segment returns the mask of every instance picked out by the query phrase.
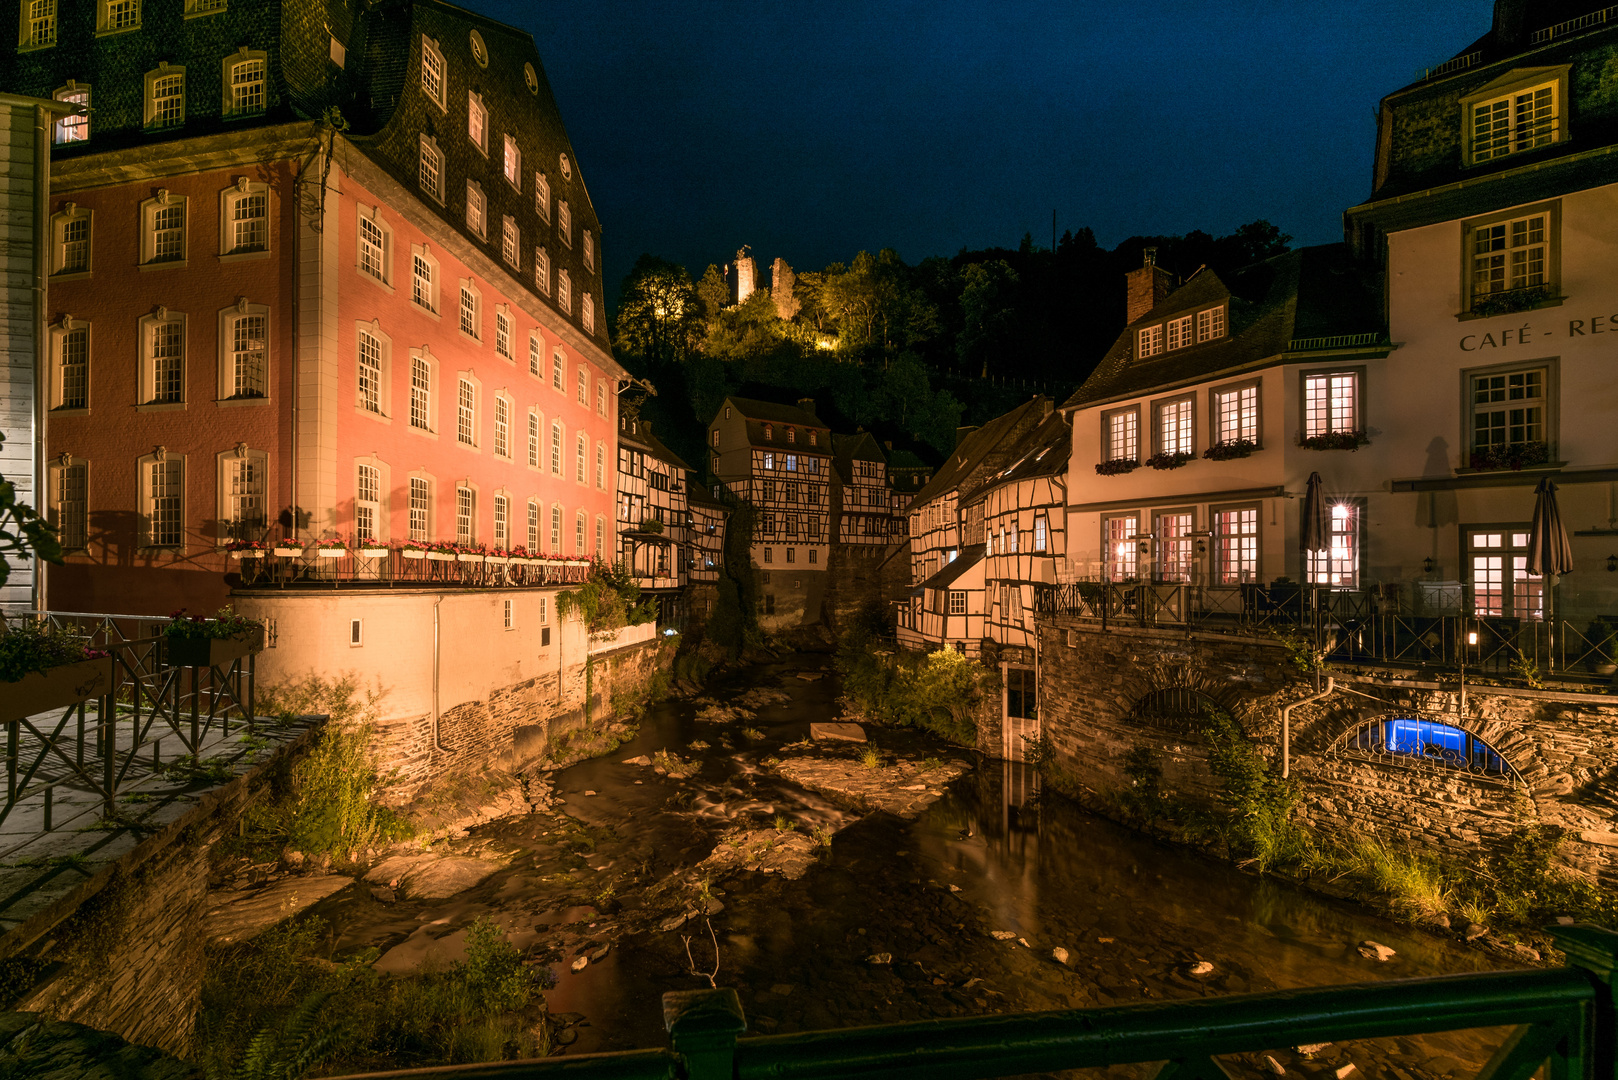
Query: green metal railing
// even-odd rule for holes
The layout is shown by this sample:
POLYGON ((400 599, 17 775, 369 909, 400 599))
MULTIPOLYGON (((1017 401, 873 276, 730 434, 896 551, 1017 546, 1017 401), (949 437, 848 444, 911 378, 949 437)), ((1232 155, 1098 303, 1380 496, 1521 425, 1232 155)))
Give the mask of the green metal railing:
POLYGON ((796 1080, 876 1077, 921 1080, 964 1080, 1145 1062, 1162 1062, 1153 1080, 1228 1080, 1216 1057, 1299 1045, 1508 1026, 1512 1031, 1479 1074, 1479 1080, 1526 1080, 1548 1063, 1550 1080, 1616 1080, 1613 970, 1618 960, 1618 934, 1593 926, 1567 926, 1551 930, 1572 966, 1557 969, 1491 972, 1099 1008, 974 1017, 739 1039, 746 1026, 739 998, 731 989, 674 992, 662 998, 672 1048, 366 1074, 375 1077, 440 1077, 467 1080, 567 1077, 577 1080, 796 1080))

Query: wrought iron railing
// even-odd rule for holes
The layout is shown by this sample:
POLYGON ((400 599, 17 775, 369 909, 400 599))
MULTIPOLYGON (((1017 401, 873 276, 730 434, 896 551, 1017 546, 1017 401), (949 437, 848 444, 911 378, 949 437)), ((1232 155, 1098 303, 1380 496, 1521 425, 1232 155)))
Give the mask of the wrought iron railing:
POLYGON ((552 559, 447 553, 389 548, 321 551, 276 554, 274 550, 231 553, 237 578, 242 587, 376 587, 441 586, 491 588, 555 586, 581 583, 588 578, 590 563, 587 559, 552 559))
POLYGON ((121 787, 138 763, 161 762, 166 743, 169 758, 198 758, 211 735, 254 726, 254 656, 264 646, 261 636, 235 644, 228 655, 193 665, 176 655, 177 643, 159 631, 167 618, 53 611, 30 616, 77 635, 87 644, 110 654, 110 679, 96 695, 42 713, 5 722, 5 797, 0 806, 0 822, 4 822, 21 803, 34 798, 42 799, 45 830, 52 828, 52 804, 59 788, 91 793, 110 818, 121 787))
POLYGON ((1535 31, 1530 35, 1529 44, 1536 45, 1563 36, 1603 24, 1618 16, 1618 6, 1604 8, 1558 24, 1535 31))
POLYGON ((1416 74, 1418 81, 1440 77, 1456 71, 1468 68, 1480 61, 1482 56, 1482 50, 1472 52, 1455 57, 1448 61, 1435 67, 1419 69, 1416 74))
POLYGON ((1362 590, 1280 583, 1221 586, 1163 583, 1081 581, 1067 584, 1034 586, 1037 617, 1074 619, 1102 625, 1170 628, 1219 633, 1285 633, 1331 662, 1370 663, 1448 670, 1463 666, 1481 673, 1522 677, 1527 672, 1547 680, 1608 683, 1618 665, 1618 614, 1579 618, 1547 617, 1537 605, 1524 618, 1482 614, 1502 598, 1488 596, 1481 606, 1471 587, 1462 583, 1392 583, 1362 590))
POLYGON ((1386 340, 1386 335, 1380 332, 1365 333, 1289 340, 1288 348, 1289 352, 1329 350, 1377 345, 1386 340))
POLYGON ((1618 954, 1618 936, 1597 927, 1569 926, 1551 931, 1573 966, 1549 970, 1501 971, 1074 1010, 994 1015, 748 1038, 740 998, 730 988, 664 994, 663 1013, 672 1048, 367 1074, 373 1077, 472 1078, 491 1080, 561 1076, 607 1080, 798 1080, 873 1077, 907 1080, 969 1080, 1163 1061, 1155 1076, 1187 1080, 1226 1080, 1219 1057, 1305 1045, 1503 1027, 1509 1031, 1479 1075, 1494 1080, 1527 1080, 1545 1066, 1554 1080, 1614 1077, 1615 1043, 1613 970, 1618 954))

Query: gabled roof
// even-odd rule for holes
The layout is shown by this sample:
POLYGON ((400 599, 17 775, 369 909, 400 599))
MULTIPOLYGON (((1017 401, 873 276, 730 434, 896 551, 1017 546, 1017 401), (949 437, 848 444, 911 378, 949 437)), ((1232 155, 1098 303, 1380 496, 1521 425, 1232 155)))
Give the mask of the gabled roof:
POLYGON ((842 461, 863 460, 885 462, 886 458, 875 438, 868 432, 863 431, 852 435, 832 434, 832 444, 834 456, 842 461))
POLYGON ((690 466, 658 439, 652 432, 648 423, 642 420, 631 420, 626 428, 621 422, 619 435, 620 441, 634 446, 680 470, 687 472, 693 471, 690 466))
POLYGON ((1018 443, 1013 451, 1014 459, 1007 467, 988 477, 965 498, 976 499, 998 486, 1040 476, 1059 475, 1065 472, 1071 452, 1072 442, 1070 421, 1060 412, 1055 412, 1018 443))
POLYGON ((1228 288, 1211 270, 1203 269, 1121 333, 1093 373, 1063 405, 1066 410, 1256 368, 1278 360, 1294 340, 1375 333, 1377 343, 1385 342, 1385 322, 1380 311, 1380 292, 1373 274, 1353 262, 1343 244, 1332 244, 1300 249, 1257 263, 1234 274, 1228 288), (1228 296, 1227 335, 1213 341, 1161 352, 1141 360, 1135 357, 1138 330, 1212 305, 1228 296))
POLYGON ((977 544, 964 547, 959 556, 921 583, 920 589, 945 589, 982 561, 986 552, 986 544, 977 544))
POLYGON ((830 430, 826 423, 808 411, 798 407, 739 397, 726 397, 725 404, 734 407, 744 419, 747 437, 750 444, 795 453, 830 455, 832 451, 830 430), (775 438, 765 439, 763 429, 766 423, 773 425, 783 425, 820 432, 816 444, 811 446, 807 438, 799 438, 795 443, 788 443, 781 432, 775 432, 775 438))
POLYGON ((1048 400, 1036 395, 1027 402, 996 418, 966 435, 928 483, 912 498, 911 507, 919 506, 955 488, 1018 429, 1021 423, 1043 408, 1043 403, 1048 400))
POLYGON ((686 492, 688 505, 699 506, 709 510, 715 510, 728 515, 731 511, 731 507, 713 496, 707 488, 700 484, 689 484, 686 492))

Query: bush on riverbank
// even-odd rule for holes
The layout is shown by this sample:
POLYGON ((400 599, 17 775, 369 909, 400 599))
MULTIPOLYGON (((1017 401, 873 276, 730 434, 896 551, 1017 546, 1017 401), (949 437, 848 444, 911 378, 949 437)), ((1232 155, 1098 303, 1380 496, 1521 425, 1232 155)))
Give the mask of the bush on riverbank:
POLYGON ((836 661, 845 701, 851 710, 876 723, 917 727, 962 745, 975 745, 977 736, 975 713, 987 694, 992 677, 987 669, 951 649, 931 653, 895 652, 881 648, 867 625, 857 622, 840 640, 836 661))
POLYGON ((1378 904, 1413 922, 1448 924, 1479 924, 1510 932, 1535 931, 1561 915, 1609 925, 1618 918, 1618 899, 1586 876, 1555 863, 1563 831, 1559 826, 1528 821, 1529 807, 1519 807, 1519 824, 1503 842, 1465 861, 1373 835, 1341 839, 1317 833, 1295 817, 1302 793, 1295 781, 1283 778, 1227 712, 1210 710, 1201 731, 1209 744, 1209 766, 1221 783, 1216 813, 1196 807, 1162 784, 1162 775, 1149 748, 1135 746, 1123 762, 1130 786, 1103 793, 1089 792, 1061 768, 1045 738, 1031 744, 1027 757, 1051 788, 1155 834, 1216 853, 1261 872, 1277 871, 1335 893, 1378 904))
POLYGON ((268 797, 250 807, 245 815, 245 840, 251 846, 285 847, 311 855, 331 854, 340 858, 374 845, 408 837, 412 832, 408 822, 375 800, 382 780, 370 738, 381 694, 362 691, 351 678, 323 679, 312 675, 301 681, 270 689, 260 696, 259 712, 288 719, 312 713, 330 716, 310 747, 293 764, 268 797))
POLYGON ((310 918, 276 927, 243 945, 209 949, 209 973, 203 984, 198 1021, 196 1058, 208 1080, 293 1080, 313 1070, 340 1073, 544 1056, 550 1049, 547 1027, 524 1012, 551 977, 545 967, 536 978, 501 928, 482 917, 466 930, 466 960, 424 967, 410 976, 391 976, 375 971, 376 949, 366 949, 338 964, 326 958, 324 945, 331 932, 322 919, 310 918))

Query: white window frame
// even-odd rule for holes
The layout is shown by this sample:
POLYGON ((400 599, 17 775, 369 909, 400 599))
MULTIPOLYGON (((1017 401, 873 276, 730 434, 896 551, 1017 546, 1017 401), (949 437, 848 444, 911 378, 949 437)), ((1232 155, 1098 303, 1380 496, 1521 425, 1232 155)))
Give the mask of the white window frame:
POLYGON ((586 485, 588 481, 589 440, 583 431, 575 431, 575 459, 574 482, 581 485, 586 485))
POLYGON ((521 151, 514 136, 506 133, 503 137, 503 176, 513 189, 517 191, 521 191, 522 159, 521 151))
POLYGON ((96 0, 96 35, 101 36, 135 31, 141 29, 142 13, 142 0, 96 0))
POLYGON ((367 207, 360 205, 356 217, 356 271, 391 294, 393 290, 393 229, 381 214, 379 206, 367 207))
POLYGON ((481 294, 471 279, 463 278, 458 282, 459 288, 456 315, 457 327, 462 335, 481 344, 482 340, 481 333, 483 312, 481 294))
POLYGON ((1262 445, 1262 386, 1260 380, 1253 379, 1212 388, 1209 392, 1210 426, 1210 445, 1245 440, 1258 447, 1262 445), (1234 405, 1234 411, 1227 414, 1227 405, 1234 405))
POLYGON ((588 368, 581 364, 576 366, 575 372, 576 376, 576 404, 588 407, 590 378, 588 368))
POLYGON ((607 387, 607 383, 605 379, 598 379, 596 383, 596 411, 599 416, 606 418, 609 414, 607 387))
POLYGON ((390 535, 389 493, 391 489, 390 472, 386 464, 373 454, 367 458, 355 460, 352 474, 354 497, 353 536, 356 543, 366 540, 379 545, 387 545, 390 535), (376 483, 376 498, 372 500, 361 499, 365 489, 365 473, 367 469, 374 470, 376 483), (363 510, 370 510, 372 529, 368 536, 363 534, 360 525, 363 510))
POLYGON ((437 359, 426 347, 410 349, 410 377, 407 419, 409 430, 436 439, 438 430, 437 417, 437 402, 439 383, 439 364, 437 359), (417 374, 423 371, 426 375, 427 385, 424 390, 417 385, 417 374))
POLYGON ((1547 299, 1557 297, 1560 291, 1560 201, 1553 200, 1468 220, 1463 224, 1464 254, 1462 270, 1463 313, 1472 313, 1487 297, 1543 289, 1547 299), (1535 240, 1535 222, 1539 233, 1535 240))
POLYGON ((562 346, 558 343, 552 351, 552 361, 551 384, 555 391, 566 394, 565 384, 566 354, 562 346))
POLYGON ((538 329, 530 330, 528 342, 529 346, 529 375, 538 378, 543 378, 543 339, 538 329))
POLYGON ((514 401, 502 390, 494 392, 493 401, 493 434, 492 451, 494 456, 510 461, 513 457, 512 450, 511 421, 514 410, 514 401))
POLYGON ((1463 420, 1466 426, 1462 434, 1469 464, 1470 454, 1491 447, 1502 447, 1542 441, 1553 454, 1557 444, 1558 366, 1554 360, 1540 359, 1464 370, 1462 374, 1464 398, 1463 420), (1504 441, 1479 444, 1477 420, 1483 414, 1504 416, 1504 423, 1500 426, 1508 435, 1504 441), (1477 379, 1501 380, 1500 392, 1505 396, 1498 401, 1478 402, 1477 379), (1538 399, 1525 396, 1530 382, 1523 377, 1538 374, 1539 394, 1538 399), (1512 416, 1514 412, 1537 407, 1540 415, 1537 421, 1512 416), (1512 439, 1510 433, 1521 428, 1524 438, 1512 439), (1531 438, 1535 428, 1540 438, 1531 438))
POLYGON ((1366 502, 1361 499, 1333 500, 1327 507, 1328 548, 1321 552, 1303 552, 1306 584, 1348 589, 1358 589, 1362 570, 1365 539, 1366 502))
POLYGON ((1487 164, 1567 140, 1568 65, 1515 70, 1462 98, 1463 160, 1468 168, 1487 164))
POLYGON ((1227 329, 1226 307, 1221 305, 1196 312, 1196 341, 1199 343, 1224 337, 1227 329))
POLYGON ((271 371, 273 322, 269 305, 247 303, 244 297, 238 304, 220 311, 218 317, 218 367, 217 404, 263 404, 269 402, 273 380, 271 371), (236 335, 237 325, 247 319, 262 319, 264 330, 262 357, 262 393, 238 393, 236 335))
POLYGON ((355 410, 363 415, 389 424, 392 418, 391 393, 393 383, 391 367, 392 351, 392 339, 381 331, 379 318, 368 322, 357 322, 355 337, 355 410), (368 393, 363 376, 366 366, 363 359, 365 355, 364 343, 367 338, 375 343, 376 385, 368 393))
MULTIPOLYGON (((141 203, 141 269, 162 269, 188 266, 190 209, 188 197, 174 194, 166 189, 160 189, 155 197, 141 203), (177 257, 160 258, 158 247, 158 218, 161 213, 178 209, 180 215, 179 240, 179 252, 177 257)), ((162 232, 172 232, 172 227, 162 232)))
POLYGON ((1212 505, 1209 509, 1210 530, 1212 534, 1212 556, 1209 569, 1211 583, 1217 587, 1262 582, 1263 543, 1263 517, 1261 503, 1212 505), (1225 518, 1236 515, 1235 528, 1225 518), (1241 521, 1245 515, 1250 521, 1241 521))
POLYGON ((520 271, 521 243, 521 234, 515 218, 510 215, 502 215, 502 259, 516 271, 520 271))
POLYGON ((94 269, 94 237, 95 231, 92 211, 73 202, 65 202, 61 211, 53 215, 50 222, 51 251, 50 256, 51 276, 56 280, 73 280, 89 277, 94 269), (83 245, 83 261, 80 265, 76 257, 69 263, 69 243, 83 245), (69 229, 75 229, 83 225, 84 240, 69 240, 69 229))
POLYGON ((558 237, 563 245, 571 248, 573 244, 571 232, 572 223, 570 206, 568 201, 560 198, 557 202, 557 221, 558 237))
POLYGON ((549 224, 552 216, 550 183, 546 174, 542 171, 536 171, 534 175, 535 191, 535 209, 542 221, 549 224))
POLYGON ((480 428, 482 397, 481 383, 471 371, 460 371, 457 378, 455 406, 456 414, 456 442, 458 446, 477 451, 480 447, 478 439, 480 428))
POLYGON ((52 96, 54 100, 81 106, 83 111, 60 116, 56 119, 53 130, 53 140, 56 145, 66 145, 87 141, 91 134, 91 84, 69 80, 66 86, 57 89, 52 96))
POLYGON ((60 0, 22 0, 19 6, 19 25, 18 48, 19 53, 49 48, 55 45, 58 39, 60 0))
POLYGON ((1162 323, 1142 328, 1137 332, 1137 359, 1144 359, 1161 354, 1163 350, 1164 327, 1162 323))
POLYGON ((498 489, 493 493, 491 501, 492 518, 491 544, 496 550, 507 551, 511 546, 511 510, 512 500, 509 492, 504 489, 498 489))
POLYGON ((443 53, 434 39, 424 34, 421 37, 420 64, 420 82, 424 95, 442 111, 447 111, 445 91, 447 70, 443 53))
POLYGON ((184 313, 170 311, 160 307, 154 313, 139 319, 138 337, 140 348, 140 362, 138 396, 139 408, 152 410, 173 409, 184 409, 188 400, 189 387, 187 317, 184 313), (159 326, 178 326, 179 355, 178 360, 178 398, 155 399, 156 383, 154 347, 154 334, 159 326))
POLYGON ((468 229, 481 239, 487 240, 488 215, 487 210, 487 200, 478 181, 468 178, 466 182, 466 224, 468 229))
POLYGON ((91 324, 84 320, 65 316, 49 328, 50 380, 48 406, 53 412, 68 415, 87 414, 90 404, 90 380, 92 349, 91 324), (82 386, 82 395, 75 393, 75 399, 82 397, 82 402, 76 400, 70 405, 67 394, 68 369, 64 361, 70 340, 82 343, 83 363, 72 366, 84 368, 74 376, 82 386))
POLYGON ((1124 408, 1106 411, 1101 414, 1102 461, 1125 460, 1142 461, 1141 448, 1141 409, 1138 404, 1124 408), (1122 430, 1115 430, 1114 424, 1122 424, 1122 430))
POLYGON ((574 554, 580 556, 588 554, 587 541, 588 516, 585 510, 580 509, 575 512, 574 554))
POLYGON ((544 448, 545 428, 544 415, 536 408, 530 408, 527 413, 527 464, 530 469, 540 470, 544 462, 544 448))
POLYGON ((442 205, 445 201, 445 187, 444 182, 445 168, 444 155, 435 138, 427 133, 421 133, 419 141, 419 152, 417 182, 419 187, 442 205))
POLYGON ((595 468, 595 484, 596 488, 603 491, 607 490, 607 465, 606 444, 598 441, 596 445, 595 468))
POLYGON ((1167 320, 1165 327, 1164 347, 1165 351, 1171 351, 1183 348, 1193 344, 1194 323, 1194 316, 1190 314, 1167 320))
POLYGON ((221 13, 227 10, 227 0, 185 0, 184 9, 184 17, 188 19, 221 13))
POLYGON ((1197 442, 1195 394, 1185 394, 1157 400, 1152 403, 1152 434, 1154 453, 1195 454, 1197 442), (1169 445, 1169 440, 1166 434, 1165 421, 1170 410, 1173 410, 1175 427, 1173 445, 1169 445))
POLYGON ((182 65, 172 65, 164 61, 158 67, 145 73, 143 81, 143 126, 148 131, 172 130, 183 126, 185 122, 187 101, 186 89, 186 68, 182 65), (178 79, 179 94, 165 96, 164 101, 178 99, 178 114, 161 120, 158 115, 159 100, 157 93, 159 82, 166 83, 178 79))
POLYGON ((146 549, 161 549, 185 553, 188 501, 186 497, 186 455, 160 450, 137 459, 137 487, 139 502, 139 522, 138 547, 146 549), (155 500, 158 496, 153 475, 153 467, 162 467, 164 471, 165 497, 174 500, 172 528, 165 528, 163 534, 159 536, 155 500))
MULTIPOLYGON (((274 244, 274 227, 276 207, 273 193, 267 184, 241 176, 236 179, 236 183, 220 192, 220 236, 219 256, 222 261, 232 261, 269 258, 274 244), (238 228, 236 217, 239 207, 248 200, 262 197, 264 206, 262 244, 255 244, 251 229, 245 230, 238 228)), ((258 220, 244 217, 243 221, 258 220)))
POLYGON ((589 333, 593 334, 595 327, 595 307, 593 294, 587 291, 580 293, 581 306, 580 317, 581 326, 589 333))
POLYGON ((231 119, 264 115, 271 106, 269 68, 267 53, 261 50, 252 50, 243 46, 221 61, 222 83, 222 111, 224 119, 231 119), (238 71, 256 63, 260 74, 258 95, 262 102, 255 107, 252 102, 250 93, 238 93, 238 87, 244 88, 252 84, 245 82, 237 83, 238 71))
POLYGON ((437 317, 440 311, 442 273, 440 263, 425 244, 411 246, 411 301, 419 309, 437 317), (426 304, 423 304, 420 268, 424 267, 428 272, 425 282, 426 304))
POLYGON ((85 459, 66 455, 56 459, 50 470, 49 506, 51 523, 57 528, 58 540, 64 551, 82 551, 88 549, 89 533, 89 462, 85 459))
POLYGON ((455 516, 455 543, 466 546, 475 545, 478 541, 478 487, 469 481, 463 481, 456 484, 454 512, 455 516))
POLYGON ((436 506, 435 497, 435 478, 425 472, 412 472, 406 485, 407 539, 417 542, 428 542, 434 535, 433 525, 436 506))
POLYGON ((469 141, 486 157, 488 156, 488 111, 479 93, 468 89, 468 109, 467 132, 469 141))
POLYGON ((525 550, 531 555, 541 552, 540 541, 542 536, 543 522, 543 504, 538 498, 530 497, 526 502, 526 517, 525 550))
POLYGON ((550 508, 550 527, 549 531, 550 541, 548 552, 559 556, 562 552, 562 536, 564 513, 564 507, 558 503, 553 503, 550 508))
POLYGON ((1349 434, 1365 431, 1364 407, 1365 403, 1365 369, 1360 367, 1300 371, 1299 383, 1301 399, 1302 436, 1306 438, 1335 434, 1349 434))
POLYGON ((595 268, 595 248, 592 230, 584 229, 582 233, 582 254, 584 267, 593 272, 595 268))
POLYGON ((548 296, 551 292, 551 276, 550 272, 551 260, 547 249, 542 245, 536 247, 534 251, 534 278, 536 287, 540 294, 548 296))
POLYGON ((547 448, 547 467, 551 475, 559 477, 563 476, 565 449, 565 439, 566 431, 565 426, 560 419, 553 418, 551 422, 549 444, 547 448))
POLYGON ((571 280, 567 268, 559 268, 556 277, 556 307, 565 314, 571 314, 571 280))
POLYGON ((495 310, 495 348, 497 355, 510 362, 515 362, 515 356, 512 344, 515 329, 509 306, 501 303, 495 310))

